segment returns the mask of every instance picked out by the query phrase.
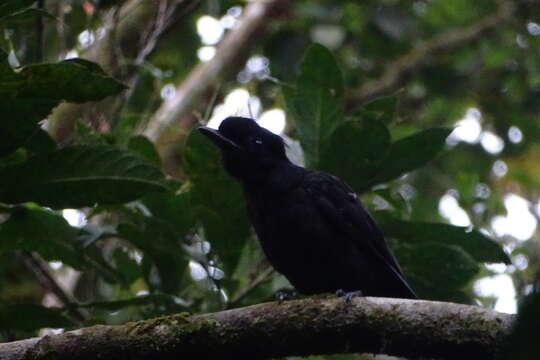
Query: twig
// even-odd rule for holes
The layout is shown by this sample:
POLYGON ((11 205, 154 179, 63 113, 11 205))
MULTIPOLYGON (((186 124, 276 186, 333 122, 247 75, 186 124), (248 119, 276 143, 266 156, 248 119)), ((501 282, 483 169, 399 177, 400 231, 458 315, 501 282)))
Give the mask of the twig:
POLYGON ((86 318, 84 313, 78 309, 69 306, 70 304, 74 304, 75 302, 74 298, 64 291, 58 284, 51 274, 49 273, 47 264, 37 255, 27 251, 22 251, 21 256, 23 261, 26 266, 34 275, 41 287, 55 295, 57 299, 65 305, 68 309, 70 314, 79 321, 83 322, 86 318))
POLYGON ((407 79, 411 73, 421 67, 426 65, 431 56, 443 52, 447 52, 453 49, 473 41, 479 38, 487 32, 493 30, 499 25, 512 19, 516 10, 515 4, 510 1, 501 1, 496 12, 484 18, 470 27, 450 30, 438 35, 431 39, 420 44, 407 54, 400 57, 386 66, 386 69, 380 78, 366 83, 352 95, 351 105, 360 105, 379 96, 391 93, 399 89, 407 79))
MULTIPOLYGON (((143 65, 147 58, 153 51, 162 35, 173 25, 174 21, 172 20, 175 14, 179 12, 185 16, 195 10, 199 0, 190 1, 185 7, 190 10, 177 11, 178 7, 186 1, 172 1, 172 5, 168 0, 160 0, 155 17, 143 31, 140 42, 139 49, 136 56, 132 62, 135 67, 139 68, 143 65)), ((124 76, 127 80, 128 89, 122 94, 111 119, 111 126, 113 128, 122 111, 134 92, 140 79, 141 72, 140 69, 129 76, 124 76)), ((174 20, 178 21, 179 19, 174 20)))
POLYGON ((254 38, 265 26, 271 18, 277 7, 285 2, 285 0, 256 0, 249 3, 237 27, 230 31, 220 44, 213 59, 205 63, 199 64, 188 76, 185 81, 176 88, 175 96, 164 102, 156 112, 143 133, 153 141, 157 142, 168 127, 181 121, 183 117, 189 113, 207 90, 213 86, 220 77, 229 70, 238 66, 238 62, 244 55, 246 49, 255 45, 254 38))
POLYGON ((231 301, 229 302, 228 307, 231 308, 237 305, 247 296, 254 290, 262 283, 267 282, 274 273, 274 269, 269 265, 268 267, 258 274, 256 278, 247 286, 241 289, 231 301))
MULTIPOLYGON (((117 10, 112 10, 105 20, 103 27, 106 31, 104 36, 99 38, 94 44, 85 51, 82 57, 97 62, 109 73, 123 81, 129 82, 130 77, 139 69, 135 67, 125 67, 126 63, 131 63, 140 55, 139 40, 141 34, 151 27, 150 23, 156 20, 156 15, 162 2, 141 0, 129 0, 121 2, 117 10)), ((72 140, 75 120, 80 119, 90 122, 99 116, 88 114, 89 106, 84 104, 72 104, 66 103, 57 107, 49 117, 47 123, 47 129, 56 141, 60 143, 68 143, 72 140)), ((98 104, 91 104, 92 111, 101 114, 103 118, 111 118, 114 114, 115 102, 110 99, 98 104)), ((179 6, 187 1, 175 1, 170 4, 184 14, 184 7, 179 6)), ((151 49, 147 46, 144 52, 147 56, 151 49)), ((169 14, 166 20, 177 14, 173 12, 173 16, 169 14)), ((142 55, 138 61, 144 60, 142 55)))

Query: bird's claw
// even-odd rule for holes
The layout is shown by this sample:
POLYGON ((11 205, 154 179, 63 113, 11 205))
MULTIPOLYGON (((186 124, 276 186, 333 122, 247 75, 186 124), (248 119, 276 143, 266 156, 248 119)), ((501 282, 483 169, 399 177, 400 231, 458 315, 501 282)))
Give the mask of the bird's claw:
POLYGON ((289 300, 290 300, 296 297, 296 292, 292 291, 290 291, 280 290, 276 292, 274 296, 278 302, 278 304, 282 304, 284 301, 289 300))
POLYGON ((340 289, 336 291, 336 296, 337 296, 344 299, 345 303, 349 304, 352 300, 353 298, 358 297, 362 297, 364 296, 362 292, 363 291, 357 290, 358 291, 345 292, 344 290, 340 289))

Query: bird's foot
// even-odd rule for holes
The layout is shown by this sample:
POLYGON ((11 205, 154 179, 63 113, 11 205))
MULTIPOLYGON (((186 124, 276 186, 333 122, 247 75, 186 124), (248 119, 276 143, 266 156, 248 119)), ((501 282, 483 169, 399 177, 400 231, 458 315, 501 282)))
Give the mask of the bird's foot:
POLYGON ((345 292, 344 290, 340 289, 336 291, 336 296, 337 296, 344 299, 345 303, 349 304, 352 300, 353 298, 358 297, 362 297, 364 296, 362 292, 363 291, 357 290, 358 291, 345 292))
POLYGON ((282 304, 284 301, 294 299, 296 296, 297 298, 297 293, 293 290, 278 290, 274 295, 279 304, 282 304))

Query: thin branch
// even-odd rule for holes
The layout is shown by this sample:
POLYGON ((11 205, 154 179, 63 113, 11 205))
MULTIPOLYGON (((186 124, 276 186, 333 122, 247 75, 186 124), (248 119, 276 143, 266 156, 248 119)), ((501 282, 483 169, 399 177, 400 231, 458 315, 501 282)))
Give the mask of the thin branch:
POLYGON ((210 314, 188 316, 180 314, 115 326, 97 326, 75 330, 62 334, 0 344, 0 352, 3 360, 33 359, 38 360, 53 357, 57 360, 79 359, 176 359, 189 358, 212 359, 261 359, 288 356, 303 356, 317 354, 350 353, 382 353, 396 356, 453 359, 463 357, 474 359, 495 359, 500 355, 515 318, 514 316, 475 306, 438 302, 367 297, 353 299, 349 304, 338 298, 312 298, 290 301, 280 304, 273 302, 210 314))
POLYGON ((183 117, 189 113, 201 98, 204 93, 214 85, 227 71, 238 67, 239 59, 243 58, 246 50, 255 45, 254 38, 267 24, 279 5, 283 4, 285 0, 254 0, 246 7, 237 27, 230 31, 220 44, 213 59, 205 63, 199 64, 188 76, 185 81, 176 88, 175 96, 163 103, 149 123, 143 134, 149 137, 152 141, 157 142, 168 127, 181 121, 183 117))
POLYGON ((241 289, 231 301, 228 305, 230 309, 238 304, 261 284, 269 280, 274 273, 273 267, 269 266, 258 274, 252 282, 247 286, 241 289))
POLYGON ((135 65, 141 65, 153 50, 157 42, 167 23, 167 18, 170 14, 174 10, 176 5, 171 6, 170 8, 167 0, 160 0, 159 4, 155 19, 148 28, 144 32, 143 36, 141 38, 139 47, 140 49, 134 61, 135 65))
MULTIPOLYGON (((132 76, 137 76, 137 66, 130 67, 125 66, 136 61, 141 64, 154 48, 157 42, 152 40, 144 44, 140 44, 141 34, 152 34, 153 22, 160 19, 159 11, 162 5, 167 3, 163 1, 130 0, 122 2, 118 8, 114 8, 105 19, 103 27, 106 31, 104 36, 99 38, 81 57, 97 62, 109 73, 123 81, 129 82, 132 76), (142 52, 139 45, 144 45, 142 52)), ((97 113, 108 119, 114 115, 115 99, 107 99, 97 104, 75 104, 65 103, 57 107, 49 117, 47 123, 47 129, 56 141, 62 143, 69 143, 72 139, 75 120, 82 118, 86 121, 98 118, 97 113), (87 113, 90 107, 94 114, 87 113)), ((191 9, 190 4, 199 0, 193 0, 189 2, 176 0, 170 2, 168 10, 173 14, 167 13, 166 20, 177 14, 176 10, 180 13, 184 13, 184 5, 191 9)))
MULTIPOLYGON (((177 11, 180 5, 184 3, 184 0, 176 0, 171 3, 167 0, 160 0, 159 5, 154 20, 150 22, 146 29, 144 29, 140 41, 139 49, 137 54, 133 61, 134 68, 140 68, 144 63, 148 57, 155 49, 158 41, 167 30, 170 29, 173 23, 172 18, 179 13, 185 16, 194 11, 199 3, 198 0, 188 2, 183 11, 177 11)), ((111 127, 113 127, 118 119, 122 111, 136 89, 140 79, 141 71, 136 71, 130 76, 125 76, 128 89, 121 95, 121 99, 116 106, 114 114, 111 118, 111 127)))
POLYGON ((501 1, 496 12, 486 17, 469 27, 450 30, 436 36, 432 39, 419 44, 409 53, 402 56, 388 64, 382 76, 378 79, 366 83, 352 95, 351 103, 354 105, 360 105, 379 96, 389 94, 399 89, 405 82, 410 74, 421 67, 426 66, 432 56, 443 52, 447 52, 451 50, 469 43, 478 39, 487 32, 495 29, 502 24, 509 21, 513 18, 516 8, 515 4, 510 1, 501 1))
POLYGON ((61 286, 56 281, 53 276, 49 273, 47 264, 38 256, 27 251, 24 251, 20 254, 25 265, 34 275, 41 287, 55 295, 58 300, 66 306, 68 306, 69 313, 78 321, 83 321, 87 318, 84 313, 78 309, 69 306, 70 304, 74 304, 75 302, 74 298, 63 290, 61 286))

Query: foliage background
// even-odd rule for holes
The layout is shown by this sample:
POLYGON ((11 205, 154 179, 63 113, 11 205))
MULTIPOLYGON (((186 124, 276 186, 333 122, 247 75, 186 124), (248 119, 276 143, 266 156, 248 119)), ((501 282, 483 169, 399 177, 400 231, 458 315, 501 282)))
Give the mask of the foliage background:
POLYGON ((179 311, 206 312, 271 300, 275 291, 288 287, 285 279, 270 270, 246 220, 240 187, 223 173, 215 149, 191 129, 213 117, 239 114, 259 116, 272 109, 285 109, 289 149, 310 166, 330 171, 344 178, 359 193, 386 233, 412 285, 422 298, 495 306, 498 294, 478 290, 477 280, 511 278, 518 299, 531 292, 538 268, 537 221, 540 215, 539 154, 540 28, 535 1, 368 1, 269 1, 263 18, 253 20, 258 30, 235 48, 220 37, 208 41, 212 26, 218 26, 230 39, 256 2, 230 1, 146 1, 7 0, 0 5, 1 48, 0 59, 0 325, 3 342, 32 336, 41 328, 69 328, 98 323, 121 323, 179 311), (219 63, 220 54, 230 54, 223 71, 208 80, 209 69, 198 57, 202 50, 217 53, 207 64, 219 63), (228 96, 240 87, 251 97, 226 108, 228 96), (154 127, 176 107, 173 125, 156 132, 154 127), (73 215, 81 221, 69 224, 63 216, 73 215), (186 110, 179 111, 179 97, 184 96, 186 110), (184 90, 199 95, 188 102, 184 90), (453 212, 444 211, 444 204, 453 206, 453 212), (514 231, 527 225, 533 231, 514 231), (467 225, 459 229, 446 223, 467 225))

